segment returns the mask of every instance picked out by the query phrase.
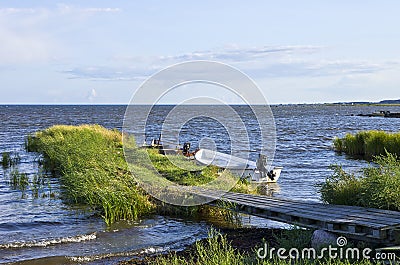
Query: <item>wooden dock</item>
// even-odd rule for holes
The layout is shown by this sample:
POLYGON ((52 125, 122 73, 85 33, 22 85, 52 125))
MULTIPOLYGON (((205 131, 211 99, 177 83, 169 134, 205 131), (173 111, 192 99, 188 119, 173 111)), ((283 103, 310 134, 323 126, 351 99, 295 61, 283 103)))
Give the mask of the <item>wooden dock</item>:
POLYGON ((233 204, 236 211, 273 220, 296 225, 302 227, 320 229, 343 235, 349 238, 360 239, 365 241, 369 241, 394 244, 400 243, 400 212, 369 208, 340 205, 332 205, 315 202, 290 200, 266 196, 217 191, 213 190, 206 190, 202 189, 195 193, 206 197, 233 204))

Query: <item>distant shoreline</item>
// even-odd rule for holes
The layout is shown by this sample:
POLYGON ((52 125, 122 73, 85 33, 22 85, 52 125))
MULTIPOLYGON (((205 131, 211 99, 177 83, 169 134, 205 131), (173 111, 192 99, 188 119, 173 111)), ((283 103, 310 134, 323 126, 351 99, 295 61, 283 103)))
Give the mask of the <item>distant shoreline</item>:
MULTIPOLYGON (((400 103, 382 103, 376 102, 378 103, 369 102, 371 103, 349 102, 337 102, 333 103, 284 103, 270 104, 268 105, 273 107, 280 106, 346 106, 350 107, 355 106, 371 106, 392 107, 396 107, 400 106, 400 103)), ((126 107, 130 105, 124 104, 28 104, 30 103, 22 104, 17 103, 13 104, 8 104, 0 103, 0 107, 19 107, 17 106, 26 107, 102 107, 100 106, 107 107, 126 107)), ((187 104, 179 106, 227 106, 222 104, 217 105, 217 104, 187 104)), ((178 106, 175 104, 156 104, 153 106, 178 106)), ((248 106, 244 104, 228 104, 228 106, 248 106)), ((154 105, 148 104, 136 104, 136 106, 152 106, 154 105)), ((249 106, 263 106, 262 104, 253 104, 249 106)))

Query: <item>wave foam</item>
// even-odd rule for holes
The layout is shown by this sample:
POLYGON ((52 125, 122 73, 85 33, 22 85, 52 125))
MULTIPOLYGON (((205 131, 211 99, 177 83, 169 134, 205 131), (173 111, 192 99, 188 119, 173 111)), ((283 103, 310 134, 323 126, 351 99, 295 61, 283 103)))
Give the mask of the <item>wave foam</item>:
POLYGON ((0 249, 16 248, 33 247, 45 247, 51 245, 61 244, 66 243, 77 243, 79 242, 92 240, 97 238, 96 232, 94 232, 94 233, 70 237, 66 237, 54 239, 44 240, 40 241, 22 242, 15 242, 4 244, 0 244, 0 249))

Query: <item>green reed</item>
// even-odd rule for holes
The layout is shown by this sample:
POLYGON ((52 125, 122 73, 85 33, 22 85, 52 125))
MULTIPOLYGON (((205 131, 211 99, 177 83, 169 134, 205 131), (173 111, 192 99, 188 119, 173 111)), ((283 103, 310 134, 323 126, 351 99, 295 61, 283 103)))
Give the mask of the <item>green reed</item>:
POLYGON ((400 133, 390 133, 390 132, 371 130, 373 131, 362 131, 355 134, 347 134, 342 138, 335 138, 333 142, 335 150, 339 152, 343 152, 349 155, 356 156, 360 156, 365 158, 370 159, 378 155, 383 155, 387 152, 400 155, 400 133))
POLYGON ((20 161, 21 157, 17 154, 12 155, 8 152, 3 152, 2 154, 2 158, 1 163, 3 168, 8 168, 17 165, 20 161))
POLYGON ((10 175, 9 179, 11 188, 15 190, 19 190, 22 192, 22 196, 20 197, 24 198, 25 196, 25 192, 29 186, 29 179, 27 174, 25 173, 19 172, 18 169, 13 169, 10 173, 10 175))

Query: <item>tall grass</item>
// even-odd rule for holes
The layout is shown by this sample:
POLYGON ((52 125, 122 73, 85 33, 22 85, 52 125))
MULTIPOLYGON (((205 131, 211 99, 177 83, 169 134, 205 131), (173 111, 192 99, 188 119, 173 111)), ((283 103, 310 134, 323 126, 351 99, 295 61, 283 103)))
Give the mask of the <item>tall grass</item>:
POLYGON ((388 153, 384 156, 379 156, 374 159, 377 166, 370 165, 369 167, 363 169, 363 174, 360 176, 345 172, 340 166, 334 166, 334 174, 323 183, 320 190, 322 200, 327 203, 336 204, 362 206, 400 211, 400 162, 397 156, 388 153))
POLYGON ((142 215, 149 213, 154 207, 147 196, 138 186, 131 174, 124 159, 122 147, 122 134, 115 130, 108 130, 98 125, 89 125, 73 126, 57 125, 36 133, 36 134, 27 138, 27 150, 42 153, 45 169, 54 174, 61 177, 63 192, 62 197, 66 202, 76 204, 86 204, 99 211, 108 225, 120 219, 135 219, 142 215))
MULTIPOLYGON (((181 265, 185 264, 196 265, 213 265, 217 264, 224 265, 228 265, 232 264, 237 265, 255 264, 262 265, 272 265, 276 264, 281 265, 304 265, 321 264, 344 265, 357 264, 361 265, 384 264, 377 261, 361 260, 357 261, 353 261, 327 258, 318 260, 306 259, 279 259, 278 257, 262 259, 256 257, 256 248, 253 253, 241 253, 232 247, 226 236, 219 233, 214 230, 210 230, 209 237, 205 240, 196 242, 193 249, 190 254, 185 256, 174 253, 170 254, 167 256, 160 256, 155 259, 148 262, 148 264, 163 265, 181 265)), ((285 246, 277 245, 276 249, 282 247, 288 250, 293 247, 297 247, 292 243, 298 239, 295 236, 299 235, 299 233, 304 234, 304 230, 293 231, 295 232, 286 235, 289 243, 285 246)), ((300 249, 308 246, 303 242, 301 242, 300 249)), ((309 233, 308 231, 305 235, 308 240, 310 240, 309 233)))
POLYGON ((193 254, 187 259, 173 254, 167 257, 162 257, 157 259, 150 264, 165 265, 197 264, 206 265, 216 265, 214 264, 224 265, 245 264, 245 257, 232 247, 227 240, 226 236, 223 235, 212 228, 209 233, 209 237, 204 241, 197 241, 195 244, 195 249, 193 254))
POLYGON ((357 156, 361 156, 370 159, 375 156, 385 154, 386 151, 390 153, 400 155, 400 133, 388 133, 390 132, 371 130, 373 131, 362 131, 355 134, 347 134, 342 138, 335 138, 333 142, 335 150, 339 152, 343 152, 350 155, 357 156))

